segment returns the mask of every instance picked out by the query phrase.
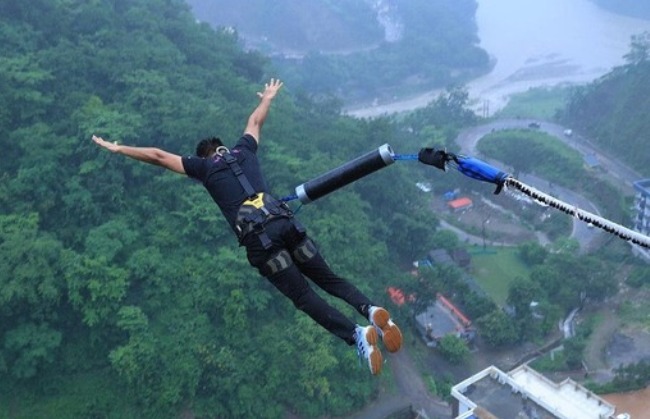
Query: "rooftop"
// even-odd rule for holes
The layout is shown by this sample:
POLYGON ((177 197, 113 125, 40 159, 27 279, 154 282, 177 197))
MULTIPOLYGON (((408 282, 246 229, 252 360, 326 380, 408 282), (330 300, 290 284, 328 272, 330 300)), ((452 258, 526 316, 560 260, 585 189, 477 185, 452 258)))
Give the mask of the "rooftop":
POLYGON ((505 373, 493 366, 489 367, 452 388, 452 394, 466 409, 461 409, 459 418, 477 417, 468 412, 477 413, 476 408, 499 418, 532 417, 543 419, 603 419, 613 417, 615 410, 614 406, 570 379, 557 383, 551 381, 526 365, 522 365, 509 373, 505 373))
POLYGON ((471 206, 473 204, 471 199, 466 197, 462 197, 448 202, 448 205, 453 209, 459 209, 471 206))

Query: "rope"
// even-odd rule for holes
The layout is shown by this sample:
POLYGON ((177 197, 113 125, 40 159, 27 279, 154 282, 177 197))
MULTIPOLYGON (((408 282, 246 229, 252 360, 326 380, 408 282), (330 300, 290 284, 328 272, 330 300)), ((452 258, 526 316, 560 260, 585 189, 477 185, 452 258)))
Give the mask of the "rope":
POLYGON ((580 209, 555 198, 521 182, 509 176, 505 181, 506 187, 513 187, 538 202, 559 210, 577 218, 582 221, 590 224, 631 243, 650 249, 650 237, 644 235, 594 214, 580 209))

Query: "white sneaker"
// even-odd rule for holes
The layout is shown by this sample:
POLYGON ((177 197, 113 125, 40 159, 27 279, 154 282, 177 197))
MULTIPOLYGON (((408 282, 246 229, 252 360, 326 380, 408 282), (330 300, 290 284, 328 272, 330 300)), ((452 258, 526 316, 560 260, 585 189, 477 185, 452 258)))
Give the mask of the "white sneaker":
POLYGON ((378 340, 377 332, 373 326, 361 327, 363 326, 357 326, 355 330, 355 338, 357 347, 357 351, 360 358, 366 361, 369 368, 372 374, 376 375, 380 373, 383 361, 381 353, 379 349, 376 345, 378 340))
POLYGON ((396 324, 391 320, 389 312, 384 308, 376 306, 372 306, 369 311, 369 320, 376 329, 380 336, 387 350, 392 353, 396 352, 401 348, 402 342, 402 335, 400 330, 396 324))

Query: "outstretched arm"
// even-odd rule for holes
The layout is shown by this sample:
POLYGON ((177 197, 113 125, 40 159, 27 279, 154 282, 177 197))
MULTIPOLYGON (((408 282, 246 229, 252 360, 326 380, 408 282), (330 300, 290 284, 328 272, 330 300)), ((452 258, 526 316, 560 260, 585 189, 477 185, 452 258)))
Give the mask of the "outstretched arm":
POLYGON ((283 84, 279 79, 274 79, 272 78, 269 83, 265 83, 265 88, 263 92, 258 92, 257 94, 260 98, 260 102, 258 105, 249 117, 244 133, 249 134, 259 143, 260 135, 262 126, 268 114, 270 107, 272 101, 283 84))
POLYGON ((133 159, 151 164, 160 166, 181 174, 186 174, 183 166, 181 157, 177 155, 167 152, 158 148, 146 147, 137 147, 118 145, 117 142, 109 142, 100 137, 93 135, 92 140, 100 146, 114 153, 122 154, 133 159))

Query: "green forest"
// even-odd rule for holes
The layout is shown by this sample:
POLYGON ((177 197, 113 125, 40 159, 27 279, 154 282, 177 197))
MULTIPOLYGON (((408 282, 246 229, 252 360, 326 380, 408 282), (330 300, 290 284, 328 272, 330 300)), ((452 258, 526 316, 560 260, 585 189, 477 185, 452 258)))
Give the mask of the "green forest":
MULTIPOLYGON (((203 188, 187 178, 105 152, 91 142, 93 133, 124 144, 159 147, 177 154, 191 154, 198 139, 217 134, 231 146, 241 134, 262 85, 271 77, 285 77, 270 58, 244 49, 237 33, 198 23, 183 0, 11 0, 0 3, 0 141, 3 151, 0 188, 0 418, 173 418, 192 415, 198 418, 282 418, 289 412, 302 417, 336 416, 353 413, 372 400, 378 388, 392 386, 390 371, 375 379, 358 361, 355 349, 340 342, 296 309, 250 266, 230 229, 203 188)), ((418 179, 430 180, 436 192, 458 187, 492 191, 487 185, 436 172, 408 162, 393 165, 306 206, 294 208, 332 267, 378 302, 392 308, 385 288, 393 284, 424 296, 455 289, 494 347, 529 339, 542 339, 588 286, 588 298, 598 302, 616 292, 609 263, 626 251, 621 245, 592 257, 526 243, 518 254, 531 270, 529 278, 518 278, 508 290, 509 304, 536 298, 547 320, 532 328, 526 321, 538 314, 519 306, 520 322, 515 324, 490 300, 471 291, 458 271, 429 271, 418 284, 408 272, 413 262, 435 247, 452 248, 459 242, 451 233, 438 231, 438 219, 428 210, 427 197, 414 185, 418 179)), ((452 87, 426 107, 396 119, 359 120, 341 115, 341 100, 325 95, 310 95, 288 80, 266 121, 259 156, 275 196, 292 195, 295 186, 388 142, 397 153, 414 153, 422 146, 453 148, 458 129, 478 123, 463 89, 452 87)), ((575 92, 560 119, 577 130, 587 133, 642 170, 648 170, 643 136, 645 79, 649 73, 647 36, 635 38, 626 66, 575 92)), ((396 310, 396 322, 409 324, 409 312, 396 310)), ((332 301, 355 320, 364 321, 338 301, 332 301)))
POLYGON ((610 72, 594 82, 578 88, 572 93, 565 109, 559 113, 558 120, 566 126, 571 126, 628 164, 644 176, 650 176, 650 156, 647 137, 650 130, 650 121, 647 117, 647 111, 650 107, 650 33, 646 32, 632 37, 629 52, 625 55, 626 63, 610 72))
MULTIPOLYGON (((89 140, 94 133, 125 144, 159 147, 178 154, 190 154, 199 138, 217 134, 232 144, 239 137, 264 81, 278 76, 267 59, 256 53, 243 51, 235 34, 197 23, 184 2, 176 0, 38 0, 1 2, 0 132, 3 154, 0 171, 0 417, 22 418, 51 417, 175 417, 190 410, 196 417, 281 417, 287 411, 311 417, 352 412, 370 400, 375 389, 390 379, 389 374, 374 380, 358 362, 356 352, 319 328, 248 266, 244 253, 203 188, 183 177, 101 151, 89 140)), ((402 277, 411 260, 425 253, 438 238, 437 221, 428 211, 410 176, 408 166, 395 165, 301 209, 299 215, 332 266, 378 302, 387 303, 386 286, 402 277)), ((400 142, 400 131, 386 120, 363 121, 341 116, 337 100, 313 100, 287 85, 276 101, 266 124, 260 157, 272 189, 279 196, 292 193, 294 186, 387 142, 395 148, 423 146, 424 138, 400 142)))

